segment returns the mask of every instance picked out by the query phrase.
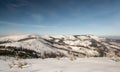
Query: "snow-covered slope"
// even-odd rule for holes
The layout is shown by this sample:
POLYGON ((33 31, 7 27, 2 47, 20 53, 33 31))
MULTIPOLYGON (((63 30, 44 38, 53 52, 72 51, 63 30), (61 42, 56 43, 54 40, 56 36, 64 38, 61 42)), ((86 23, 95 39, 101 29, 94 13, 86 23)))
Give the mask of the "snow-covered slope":
POLYGON ((27 34, 23 35, 14 35, 2 37, 0 39, 0 55, 8 55, 13 56, 17 54, 18 55, 22 57, 44 57, 42 58, 51 57, 57 57, 70 56, 83 57, 87 56, 87 57, 110 56, 115 56, 120 57, 120 43, 115 41, 109 40, 103 37, 99 37, 94 35, 32 35, 27 34))
POLYGON ((40 59, 20 59, 19 61, 13 60, 15 59, 10 59, 10 58, 6 61, 5 61, 1 59, 0 60, 0 72, 120 72, 120 62, 116 62, 108 58, 104 58, 104 57, 102 58, 77 58, 77 60, 71 61, 67 58, 62 58, 59 60, 51 58, 45 59, 44 60, 40 59), (24 63, 27 62, 27 65, 23 66, 22 65, 22 69, 16 65, 18 63, 20 62, 24 63), (11 69, 8 64, 12 65, 11 69))

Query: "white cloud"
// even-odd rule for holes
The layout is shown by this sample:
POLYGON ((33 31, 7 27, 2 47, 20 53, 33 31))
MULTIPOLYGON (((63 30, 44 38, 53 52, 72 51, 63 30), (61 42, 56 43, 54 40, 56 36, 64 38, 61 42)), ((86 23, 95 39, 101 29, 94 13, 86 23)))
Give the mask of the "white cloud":
POLYGON ((57 26, 48 26, 42 25, 30 24, 22 24, 10 22, 2 21, 0 21, 0 23, 7 25, 11 25, 9 26, 13 25, 11 26, 23 27, 27 27, 40 28, 53 28, 57 26))
POLYGON ((40 14, 30 14, 30 15, 34 20, 39 22, 43 20, 44 17, 40 14))

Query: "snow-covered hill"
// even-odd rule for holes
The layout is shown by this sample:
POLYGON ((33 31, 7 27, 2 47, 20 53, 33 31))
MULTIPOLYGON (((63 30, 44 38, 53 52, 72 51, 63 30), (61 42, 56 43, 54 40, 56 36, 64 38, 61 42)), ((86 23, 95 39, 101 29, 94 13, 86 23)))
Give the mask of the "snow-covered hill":
POLYGON ((53 57, 61 57, 65 56, 67 57, 71 56, 80 57, 101 57, 105 56, 112 57, 120 57, 120 43, 118 41, 107 39, 106 38, 93 35, 35 35, 25 34, 23 35, 15 35, 5 36, 0 38, 0 55, 7 55, 12 56, 19 55, 19 56, 24 58, 29 57, 33 57, 37 58, 40 57, 44 58, 53 57))

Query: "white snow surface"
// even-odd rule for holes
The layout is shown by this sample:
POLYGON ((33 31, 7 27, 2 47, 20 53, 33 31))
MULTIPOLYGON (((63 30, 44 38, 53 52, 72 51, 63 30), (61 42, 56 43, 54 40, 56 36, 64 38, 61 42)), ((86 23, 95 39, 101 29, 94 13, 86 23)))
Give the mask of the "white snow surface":
POLYGON ((73 45, 78 45, 87 46, 91 44, 91 42, 89 41, 82 41, 78 40, 74 41, 66 40, 64 41, 66 44, 73 45))
POLYGON ((3 45, 8 46, 18 47, 19 48, 20 47, 25 48, 31 50, 33 50, 37 52, 45 52, 43 51, 50 52, 55 52, 56 50, 54 48, 54 50, 47 46, 41 42, 35 39, 31 39, 33 40, 29 40, 21 42, 17 42, 4 44, 1 45, 5 46, 3 45))
MULTIPOLYGON (((56 59, 58 58, 54 58, 40 59, 41 58, 35 59, 19 59, 18 62, 27 62, 27 66, 26 64, 22 69, 16 66, 12 68, 9 67, 9 63, 10 65, 14 60, 15 62, 17 61, 13 58, 7 58, 7 61, 0 57, 0 72, 120 72, 120 62, 116 62, 112 60, 109 58, 101 57, 100 59, 99 57, 93 58, 77 58, 77 60, 75 60, 71 61, 68 56, 68 58, 60 58, 60 60, 56 59)), ((93 39, 99 42, 103 41, 106 39, 104 38, 92 35, 80 35, 76 37, 72 35, 37 35, 31 35, 27 34, 25 35, 14 35, 2 37, 0 38, 0 42, 8 41, 12 41, 11 42, 5 43, 1 43, 0 46, 12 46, 18 48, 20 47, 36 51, 37 52, 41 53, 45 51, 49 53, 49 52, 56 53, 59 51, 60 51, 65 54, 67 51, 66 52, 63 50, 57 49, 50 46, 55 46, 55 47, 64 49, 68 49, 68 47, 71 47, 72 50, 77 52, 86 53, 87 55, 91 55, 94 56, 100 54, 95 50, 95 47, 91 47, 89 46, 91 43, 91 39, 93 39), (58 42, 58 44, 54 43, 54 44, 47 45, 46 43, 50 43, 44 40, 45 39, 51 41, 53 40, 51 39, 56 39, 52 42, 58 42), (66 44, 59 44, 59 42, 62 38, 63 40, 63 42, 61 42, 66 44), (26 38, 34 38, 32 39, 23 40, 26 38), (20 40, 23 39, 22 41, 17 41, 20 40), (87 46, 88 48, 88 49, 86 48, 87 46), (82 46, 79 46, 80 45, 82 46), (83 46, 85 47, 82 47, 83 46)), ((115 45, 112 45, 108 44, 110 43, 102 42, 106 47, 111 48, 109 47, 119 48, 119 47, 116 43, 114 44, 114 41, 113 43, 111 43, 115 45)))
POLYGON ((32 35, 27 34, 23 35, 13 35, 2 37, 0 38, 0 42, 10 41, 11 42, 1 43, 0 46, 4 46, 6 47, 10 46, 19 48, 22 47, 22 48, 31 50, 35 51, 39 53, 47 52, 48 53, 56 53, 54 54, 58 53, 58 51, 67 56, 68 50, 72 49, 72 51, 79 52, 92 56, 97 56, 95 55, 99 56, 99 52, 98 54, 97 50, 94 50, 98 47, 94 47, 90 46, 92 43, 91 39, 92 40, 96 40, 97 41, 96 44, 96 45, 100 45, 97 42, 99 42, 104 45, 108 48, 112 48, 113 47, 119 49, 120 47, 120 46, 113 44, 115 45, 111 45, 108 43, 106 43, 106 39, 103 37, 101 37, 93 35, 75 35, 77 36, 73 35, 32 35), (66 52, 65 50, 66 48, 66 52))
POLYGON ((37 35, 31 35, 27 34, 24 34, 20 35, 11 35, 3 37, 0 38, 0 41, 17 41, 21 39, 32 37, 37 37, 37 35))
POLYGON ((0 60, 0 72, 120 72, 120 62, 116 62, 108 58, 77 58, 77 60, 70 61, 68 58, 62 58, 59 60, 51 58, 47 58, 49 59, 43 59, 45 60, 39 59, 21 59, 17 61, 20 62, 27 62, 28 64, 21 69, 22 68, 19 68, 16 66, 12 68, 10 68, 8 64, 12 63, 12 61, 13 61, 17 62, 13 59, 9 59, 6 61, 5 61, 1 59, 0 60))
MULTIPOLYGON (((48 46, 42 42, 43 40, 42 39, 52 40, 50 39, 55 38, 56 38, 55 41, 55 42, 59 42, 60 39, 64 38, 64 41, 62 42, 64 42, 73 48, 74 51, 74 48, 78 48, 78 49, 80 48, 75 46, 77 45, 86 46, 86 47, 90 45, 92 43, 88 40, 83 40, 85 41, 77 40, 76 39, 73 35, 40 35, 42 36, 32 35, 27 34, 25 35, 13 35, 0 38, 1 43, 2 42, 7 41, 12 41, 9 43, 0 44, 2 46, 9 46, 18 47, 22 47, 28 49, 34 50, 38 52, 42 51, 43 50, 44 52, 45 49, 49 51, 51 47, 48 46), (17 41, 23 39, 27 38, 31 38, 32 37, 36 38, 34 39, 27 40, 20 42, 17 41), (72 46, 70 45, 74 45, 74 47, 72 46)), ((79 36, 79 39, 81 37, 81 39, 89 38, 87 36, 79 36)), ((64 46, 60 45, 65 48, 67 47, 65 46, 64 46)))

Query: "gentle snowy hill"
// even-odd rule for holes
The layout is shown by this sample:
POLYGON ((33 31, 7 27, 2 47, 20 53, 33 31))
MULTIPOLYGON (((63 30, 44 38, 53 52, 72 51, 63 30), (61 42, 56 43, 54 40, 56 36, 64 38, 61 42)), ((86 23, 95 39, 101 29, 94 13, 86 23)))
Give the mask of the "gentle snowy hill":
POLYGON ((43 57, 41 58, 57 57, 61 57, 65 56, 67 57, 71 56, 80 57, 101 57, 105 56, 112 57, 120 57, 120 42, 113 40, 107 39, 103 37, 99 37, 94 35, 33 35, 25 34, 23 35, 13 35, 2 37, 0 39, 0 55, 7 55, 12 56, 19 55, 19 56, 24 58, 28 57, 28 58, 32 57, 36 58, 43 57))

